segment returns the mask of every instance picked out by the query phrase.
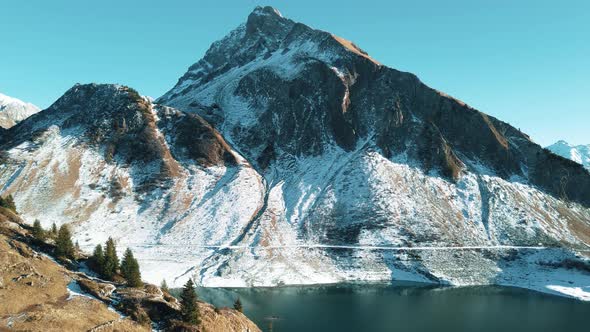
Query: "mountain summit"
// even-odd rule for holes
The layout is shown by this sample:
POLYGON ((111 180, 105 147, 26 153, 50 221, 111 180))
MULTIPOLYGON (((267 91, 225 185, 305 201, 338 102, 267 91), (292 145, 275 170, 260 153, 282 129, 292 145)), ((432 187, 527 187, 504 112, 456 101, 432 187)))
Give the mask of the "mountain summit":
POLYGON ((560 140, 554 144, 547 147, 547 149, 558 155, 571 160, 577 163, 582 165, 590 171, 590 145, 582 145, 574 146, 563 140, 560 140))
POLYGON ((32 104, 24 102, 18 99, 10 97, 0 93, 0 127, 6 129, 11 127, 15 125, 19 122, 36 113, 40 110, 38 107, 32 104))
POLYGON ((319 155, 335 145, 344 150, 352 151, 371 144, 384 158, 405 155, 428 172, 432 171, 452 180, 458 180, 463 170, 477 171, 482 166, 503 179, 519 177, 559 198, 564 197, 590 206, 590 180, 583 170, 558 161, 514 127, 478 111, 457 100, 424 85, 413 75, 382 66, 352 43, 323 31, 316 30, 283 17, 270 7, 258 7, 250 15, 246 24, 240 26, 219 42, 214 43, 202 59, 192 66, 173 89, 160 98, 159 102, 199 114, 222 129, 224 135, 229 138, 252 160, 262 168, 278 149, 290 155, 319 155), (569 177, 566 186, 561 184, 563 175, 569 177), (546 174, 547 164, 551 164, 552 174, 546 174), (581 189, 575 184, 580 182, 587 184, 581 189))
POLYGON ((89 248, 111 236, 132 249, 141 262, 143 277, 156 282, 164 278, 180 286, 189 276, 205 286, 267 286, 331 282, 408 280, 457 284, 497 283, 590 298, 590 294, 575 287, 590 283, 588 275, 561 269, 558 262, 577 260, 578 251, 590 246, 590 174, 577 164, 546 151, 515 128, 423 84, 415 75, 383 66, 350 41, 287 19, 271 7, 257 7, 240 26, 212 45, 203 58, 192 65, 173 88, 153 103, 124 86, 76 86, 49 109, 13 128, 1 144, 8 158, 0 173, 4 193, 12 193, 26 220, 38 218, 45 223, 71 222, 83 248, 89 248), (544 268, 550 263, 558 266, 549 272, 544 268))

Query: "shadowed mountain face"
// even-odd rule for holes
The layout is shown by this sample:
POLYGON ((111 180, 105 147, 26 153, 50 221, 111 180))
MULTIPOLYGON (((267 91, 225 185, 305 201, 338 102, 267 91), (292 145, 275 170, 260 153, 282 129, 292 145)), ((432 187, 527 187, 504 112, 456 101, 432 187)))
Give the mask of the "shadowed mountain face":
POLYGON ((277 154, 300 156, 320 155, 335 145, 349 152, 364 144, 370 145, 386 158, 403 154, 420 165, 427 172, 433 171, 451 180, 457 180, 462 170, 476 170, 481 167, 504 179, 518 177, 556 196, 590 206, 590 178, 580 167, 554 158, 517 129, 424 85, 412 74, 397 71, 379 64, 352 43, 323 31, 316 30, 282 17, 276 10, 266 7, 255 10, 249 17, 246 24, 239 27, 222 40, 213 44, 203 59, 193 65, 172 90, 160 98, 160 102, 196 112, 219 126, 223 131, 249 159, 264 167, 277 154))
MULTIPOLYGON (((164 277, 178 286, 190 276, 205 285, 239 286, 317 283, 344 281, 405 279, 466 284, 514 282, 521 271, 517 262, 507 276, 506 259, 513 256, 479 251, 392 252, 370 249, 374 247, 539 245, 582 249, 590 243, 590 175, 581 166, 545 151, 518 130, 423 84, 413 75, 383 66, 350 41, 287 19, 270 7, 257 7, 244 23, 214 44, 155 105, 140 97, 131 89, 115 86, 75 86, 51 107, 16 126, 2 139, 7 162, 0 173, 4 193, 13 193, 19 209, 32 220, 43 215, 43 222, 71 222, 77 225, 76 236, 88 248, 110 236, 133 248, 140 260, 144 277, 157 282, 164 277), (324 248, 317 244, 344 247, 324 248), (42 208, 52 206, 50 214, 42 208)), ((551 257, 559 260, 572 255, 571 249, 563 249, 551 257)), ((518 262, 527 262, 527 252, 518 262)))

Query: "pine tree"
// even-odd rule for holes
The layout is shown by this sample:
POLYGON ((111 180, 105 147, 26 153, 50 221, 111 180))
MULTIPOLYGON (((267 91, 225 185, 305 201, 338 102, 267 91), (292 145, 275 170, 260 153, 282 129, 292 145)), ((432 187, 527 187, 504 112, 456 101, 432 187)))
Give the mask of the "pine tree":
POLYGON ((113 239, 109 237, 106 243, 105 258, 103 273, 104 277, 108 279, 112 279, 116 274, 119 267, 119 262, 116 251, 116 246, 113 239))
POLYGON ((137 261, 134 257, 132 252, 129 247, 125 252, 124 257, 121 264, 121 272, 123 276, 127 281, 128 285, 131 287, 141 287, 143 284, 141 280, 141 276, 139 268, 139 265, 137 261))
POLYGON ((127 278, 127 276, 129 276, 133 258, 133 254, 129 248, 127 248, 121 261, 120 267, 120 271, 123 276, 123 277, 127 278))
POLYGON ((234 309, 242 313, 243 313, 243 308, 240 298, 238 297, 235 302, 234 305, 234 309))
POLYGON ((105 262, 105 258, 103 250, 101 245, 100 244, 95 247, 91 260, 94 268, 94 269, 99 275, 103 276, 104 274, 105 262))
POLYGON ((12 195, 9 195, 5 197, 0 197, 0 206, 11 210, 16 213, 16 206, 13 198, 12 195))
POLYGON ((45 241, 46 235, 44 230, 41 225, 40 221, 37 219, 36 219, 33 226, 32 233, 33 237, 37 240, 42 242, 45 241))
POLYGON ((8 197, 6 199, 7 204, 9 209, 11 209, 15 212, 17 211, 15 202, 12 195, 8 195, 8 197))
POLYGON ((71 238, 71 234, 68 226, 65 224, 60 227, 56 241, 56 246, 55 253, 57 257, 63 257, 71 259, 75 259, 75 252, 74 245, 71 238))
POLYGON ((58 230, 56 225, 57 224, 53 223, 49 235, 52 239, 54 239, 56 238, 58 234, 58 230))
POLYGON ((169 293, 169 288, 165 279, 163 279, 161 284, 160 287, 162 291, 169 293))
POLYGON ((182 320, 187 323, 196 325, 200 324, 199 311, 198 312, 197 296, 194 285, 191 279, 189 279, 183 288, 181 296, 181 310, 182 320))

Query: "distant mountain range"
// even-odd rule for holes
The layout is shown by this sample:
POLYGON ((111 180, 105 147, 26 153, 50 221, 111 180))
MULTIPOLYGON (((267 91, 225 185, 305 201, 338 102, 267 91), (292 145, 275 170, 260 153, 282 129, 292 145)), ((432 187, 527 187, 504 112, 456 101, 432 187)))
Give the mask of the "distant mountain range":
POLYGON ((587 169, 590 171, 590 144, 586 145, 582 145, 574 146, 565 141, 561 140, 546 148, 556 154, 569 159, 583 165, 587 169))
POLYGON ((30 116, 40 111, 38 107, 32 104, 24 102, 18 99, 4 95, 5 94, 0 93, 0 127, 6 129, 11 127, 30 116))
POLYGON ((590 295, 582 286, 590 284, 590 275, 560 268, 562 262, 578 260, 578 251, 590 246, 590 175, 582 166, 547 151, 516 128, 422 83, 415 75, 384 66, 350 41, 283 17, 275 8, 257 7, 244 22, 219 41, 213 43, 202 59, 193 64, 170 91, 153 101, 124 86, 105 84, 75 85, 47 109, 32 116, 1 134, 0 186, 3 194, 12 194, 23 217, 30 222, 38 218, 45 225, 70 223, 82 248, 88 251, 112 235, 122 248, 132 247, 141 264, 144 278, 155 283, 164 278, 177 287, 190 277, 205 286, 264 286, 339 282, 407 280, 462 285, 493 283, 526 287, 583 298, 590 295))

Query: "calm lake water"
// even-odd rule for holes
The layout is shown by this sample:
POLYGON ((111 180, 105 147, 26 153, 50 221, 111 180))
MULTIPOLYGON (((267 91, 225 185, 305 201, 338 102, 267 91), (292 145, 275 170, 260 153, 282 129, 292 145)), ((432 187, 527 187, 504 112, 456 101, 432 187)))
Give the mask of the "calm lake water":
POLYGON ((246 314, 265 331, 282 332, 295 332, 320 331, 324 332, 365 331, 505 331, 525 332, 530 331, 590 331, 590 303, 513 288, 490 286, 483 287, 451 288, 430 287, 412 284, 397 284, 393 285, 332 285, 328 286, 234 289, 199 289, 199 297, 219 306, 232 306, 235 299, 240 296, 246 314))

